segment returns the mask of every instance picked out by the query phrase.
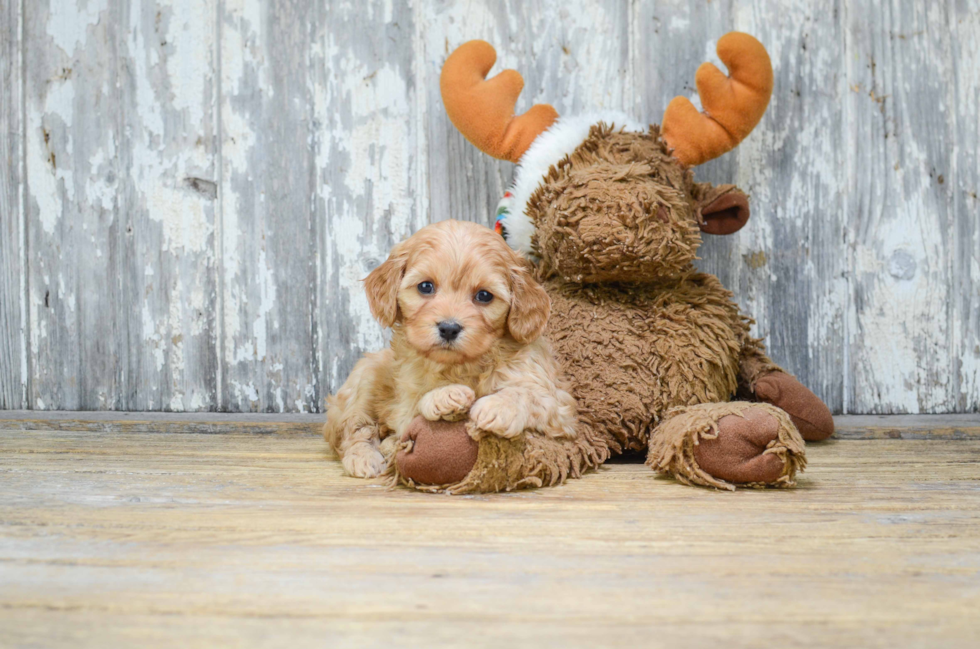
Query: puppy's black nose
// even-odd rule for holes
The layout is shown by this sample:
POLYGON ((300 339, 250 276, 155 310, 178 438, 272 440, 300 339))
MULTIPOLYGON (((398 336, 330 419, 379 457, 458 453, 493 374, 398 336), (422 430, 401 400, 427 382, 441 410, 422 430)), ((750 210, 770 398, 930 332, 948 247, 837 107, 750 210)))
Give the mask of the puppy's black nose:
POLYGON ((449 342, 454 341, 458 336, 463 327, 460 324, 453 320, 441 321, 437 326, 440 336, 444 341, 449 342))

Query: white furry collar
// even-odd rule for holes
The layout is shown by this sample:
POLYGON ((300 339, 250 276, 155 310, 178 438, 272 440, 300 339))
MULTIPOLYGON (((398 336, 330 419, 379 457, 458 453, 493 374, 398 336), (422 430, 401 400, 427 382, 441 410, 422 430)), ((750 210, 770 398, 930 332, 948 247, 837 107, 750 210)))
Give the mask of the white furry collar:
POLYGON ((495 227, 498 233, 502 234, 510 246, 529 258, 533 258, 532 243, 534 224, 526 212, 527 204, 533 194, 542 183, 550 168, 575 150, 588 136, 592 126, 601 122, 631 132, 646 133, 650 128, 618 111, 603 111, 572 117, 561 117, 547 130, 537 137, 522 157, 510 188, 498 204, 495 227))

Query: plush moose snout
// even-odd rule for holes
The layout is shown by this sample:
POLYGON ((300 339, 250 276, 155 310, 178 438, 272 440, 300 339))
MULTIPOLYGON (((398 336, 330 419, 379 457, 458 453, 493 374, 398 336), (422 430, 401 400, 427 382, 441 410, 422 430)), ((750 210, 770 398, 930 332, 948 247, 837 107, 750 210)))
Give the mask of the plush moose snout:
POLYGON ((545 262, 567 281, 587 283, 615 281, 650 281, 667 277, 687 266, 694 258, 701 238, 691 202, 684 194, 656 179, 649 165, 635 163, 622 165, 598 164, 586 170, 572 172, 558 183, 548 209, 543 211, 537 223, 538 247, 545 262))

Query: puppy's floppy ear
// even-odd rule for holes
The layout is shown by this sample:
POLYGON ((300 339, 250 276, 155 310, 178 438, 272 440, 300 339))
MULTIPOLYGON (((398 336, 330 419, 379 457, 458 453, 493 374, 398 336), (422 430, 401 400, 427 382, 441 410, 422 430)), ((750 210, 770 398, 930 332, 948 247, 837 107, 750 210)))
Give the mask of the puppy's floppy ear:
POLYGON ((518 264, 511 268, 512 299, 507 322, 508 330, 513 338, 520 343, 525 344, 532 342, 542 335, 549 317, 551 305, 549 296, 533 277, 526 266, 527 262, 522 261, 518 264))
POLYGON ((388 259, 372 271, 364 281, 367 297, 372 315, 385 327, 392 327, 398 317, 398 308, 397 295, 405 269, 408 256, 408 252, 403 244, 398 244, 393 249, 388 259))

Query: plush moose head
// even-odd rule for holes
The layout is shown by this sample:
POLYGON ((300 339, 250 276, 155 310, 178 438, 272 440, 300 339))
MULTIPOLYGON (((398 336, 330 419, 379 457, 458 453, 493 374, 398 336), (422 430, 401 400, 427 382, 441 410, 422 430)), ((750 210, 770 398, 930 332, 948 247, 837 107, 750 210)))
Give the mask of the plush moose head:
POLYGON ((490 80, 485 78, 497 58, 494 48, 484 41, 471 41, 459 47, 446 61, 441 76, 442 94, 449 118, 469 141, 490 156, 521 163, 512 186, 498 207, 497 229, 513 248, 540 261, 545 275, 556 274, 569 282, 646 282, 678 276, 690 270, 703 233, 729 235, 744 226, 750 216, 746 196, 732 185, 713 186, 694 182, 690 168, 726 153, 748 135, 764 114, 772 91, 773 77, 769 56, 757 39, 734 31, 719 40, 716 51, 731 73, 727 76, 709 62, 698 69, 695 80, 705 112, 699 112, 686 98, 676 97, 666 108, 662 126, 644 126, 618 112, 563 118, 549 105, 536 105, 519 117, 512 114, 524 81, 515 70, 506 70, 490 80))

